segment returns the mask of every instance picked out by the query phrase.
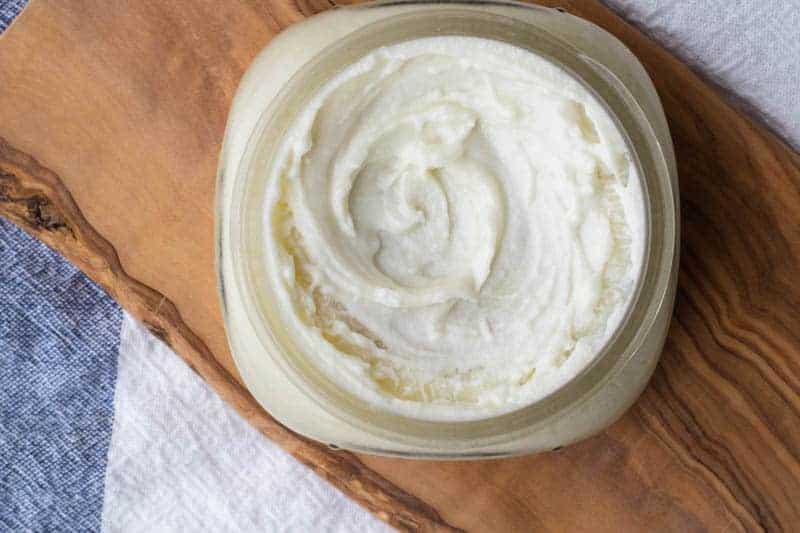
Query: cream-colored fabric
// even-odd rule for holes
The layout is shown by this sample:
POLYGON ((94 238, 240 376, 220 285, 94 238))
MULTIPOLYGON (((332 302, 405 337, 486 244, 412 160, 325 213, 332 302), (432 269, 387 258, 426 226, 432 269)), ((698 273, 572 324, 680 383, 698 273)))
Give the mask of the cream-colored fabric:
POLYGON ((121 328, 113 430, 108 456, 102 522, 104 531, 172 532, 177 531, 301 531, 368 532, 389 531, 388 527, 252 428, 176 355, 125 312, 121 328))
POLYGON ((738 106, 767 124, 794 147, 800 150, 800 0, 602 0, 610 7, 714 83, 721 87, 738 106))

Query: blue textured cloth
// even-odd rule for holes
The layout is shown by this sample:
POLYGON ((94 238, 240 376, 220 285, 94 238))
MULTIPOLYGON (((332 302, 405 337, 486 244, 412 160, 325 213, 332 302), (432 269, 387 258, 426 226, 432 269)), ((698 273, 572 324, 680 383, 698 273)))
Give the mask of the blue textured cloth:
POLYGON ((0 0, 0 33, 9 26, 11 22, 27 3, 27 0, 0 0))
POLYGON ((97 286, 54 252, 5 220, 0 219, 0 531, 97 531, 100 527, 106 459, 111 435, 118 341, 122 314, 120 308, 97 286))
MULTIPOLYGON (((122 311, 111 298, 78 270, 53 251, 0 217, 0 531, 100 531, 107 457, 112 434, 118 349, 122 311)), ((0 32, 6 29, 26 5, 27 0, 0 0, 0 32)))
MULTIPOLYGON (((102 290, 57 254, 0 217, 0 531, 100 531, 106 460, 111 437, 121 310, 102 290)), ((0 33, 6 28, 26 4, 26 0, 0 0, 0 33)))

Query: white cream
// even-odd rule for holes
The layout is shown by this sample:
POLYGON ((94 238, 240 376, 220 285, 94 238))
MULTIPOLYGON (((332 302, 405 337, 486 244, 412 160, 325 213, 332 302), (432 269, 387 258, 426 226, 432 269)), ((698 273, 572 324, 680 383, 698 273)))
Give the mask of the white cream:
POLYGON ((290 127, 279 150, 265 201, 266 247, 281 315, 309 359, 333 382, 376 408, 421 419, 440 420, 476 419, 507 412, 543 398, 581 371, 611 336, 626 310, 641 268, 645 229, 641 188, 623 138, 606 111, 580 82, 544 58, 505 43, 469 37, 424 38, 375 50, 324 84, 290 127))

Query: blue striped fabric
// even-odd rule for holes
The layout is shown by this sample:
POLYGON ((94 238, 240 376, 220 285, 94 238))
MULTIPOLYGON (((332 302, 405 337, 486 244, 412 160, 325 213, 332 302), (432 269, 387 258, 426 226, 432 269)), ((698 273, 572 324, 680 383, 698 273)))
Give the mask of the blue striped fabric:
POLYGON ((99 287, 54 252, 5 220, 0 219, 0 531, 96 531, 100 529, 106 459, 111 435, 121 310, 99 287))

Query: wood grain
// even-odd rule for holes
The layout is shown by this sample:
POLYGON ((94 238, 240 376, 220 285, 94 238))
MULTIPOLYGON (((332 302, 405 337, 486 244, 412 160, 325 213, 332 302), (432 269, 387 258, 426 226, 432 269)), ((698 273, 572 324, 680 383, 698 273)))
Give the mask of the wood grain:
POLYGON ((242 386, 227 349, 215 288, 213 248, 213 201, 215 165, 228 107, 237 82, 252 56, 280 29, 329 5, 323 1, 256 0, 239 2, 65 2, 34 0, 0 41, 0 212, 65 255, 171 346, 234 407, 259 430, 388 523, 402 529, 461 529, 493 531, 588 531, 791 530, 800 527, 800 308, 800 157, 779 140, 729 106, 719 94, 678 61, 594 0, 557 3, 613 32, 633 50, 653 76, 665 106, 675 142, 680 175, 683 238, 677 307, 664 355, 652 383, 631 411, 602 435, 557 452, 516 459, 467 463, 413 462, 336 452, 294 435, 265 414, 242 386))

